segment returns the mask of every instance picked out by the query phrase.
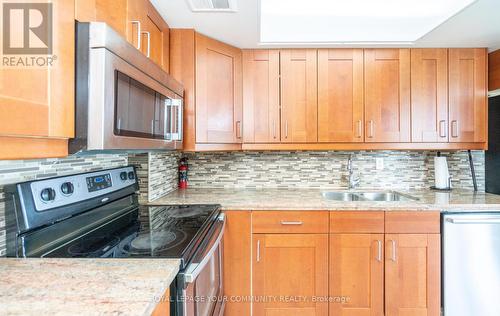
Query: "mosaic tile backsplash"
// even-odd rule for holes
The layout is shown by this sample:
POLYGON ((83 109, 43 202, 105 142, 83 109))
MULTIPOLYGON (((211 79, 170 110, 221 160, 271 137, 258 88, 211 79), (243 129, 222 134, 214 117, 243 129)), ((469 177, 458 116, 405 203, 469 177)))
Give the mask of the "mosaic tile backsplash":
POLYGON ((10 161, 0 160, 0 257, 5 255, 5 247, 6 243, 5 238, 5 195, 3 189, 3 185, 13 183, 58 176, 117 167, 128 165, 128 154, 96 154, 98 155, 70 156, 66 158, 58 159, 22 160, 10 161))
MULTIPOLYGON (((438 152, 428 151, 419 152, 411 151, 338 152, 331 151, 327 152, 238 152, 192 153, 186 154, 189 160, 189 186, 194 187, 229 188, 235 187, 242 188, 287 188, 291 187, 304 188, 345 188, 347 184, 347 156, 352 155, 355 176, 359 176, 361 180, 359 187, 377 189, 397 189, 428 188, 434 184, 434 158, 438 152), (376 158, 383 158, 384 164, 384 170, 376 170, 376 158)), ((447 157, 453 187, 473 189, 467 151, 441 153, 447 157)), ((484 175, 484 151, 473 151, 473 159, 475 167, 479 190, 484 191, 485 184, 484 175)))
MULTIPOLYGON (((411 151, 340 152, 228 152, 206 153, 185 153, 189 161, 189 186, 194 187, 231 188, 281 188, 345 188, 347 184, 347 172, 346 167, 348 155, 352 155, 355 175, 361 177, 360 188, 398 189, 427 188, 434 184, 433 159, 437 153, 430 151, 417 152, 411 151), (376 170, 375 158, 384 158, 384 170, 376 170)), ((0 161, 0 256, 5 256, 5 237, 4 196, 2 185, 36 179, 116 167, 133 164, 137 167, 140 186, 140 198, 142 202, 151 201, 176 189, 178 179, 177 170, 178 162, 182 154, 175 152, 153 152, 142 154, 102 154, 83 156, 71 156, 66 158, 18 161, 0 161)), ((472 181, 468 161, 467 152, 442 153, 447 157, 453 186, 457 188, 472 188, 472 181)), ((484 151, 473 151, 473 158, 480 191, 484 191, 485 186, 484 171, 484 151)))
POLYGON ((150 152, 152 153, 137 154, 129 156, 129 163, 136 166, 140 190, 139 201, 142 203, 147 203, 167 194, 177 188, 178 182, 178 164, 181 154, 177 152, 150 152))

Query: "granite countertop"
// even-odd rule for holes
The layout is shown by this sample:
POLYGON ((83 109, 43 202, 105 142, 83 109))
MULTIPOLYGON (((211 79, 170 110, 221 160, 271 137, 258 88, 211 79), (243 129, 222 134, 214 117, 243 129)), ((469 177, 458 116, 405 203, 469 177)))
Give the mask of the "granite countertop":
POLYGON ((175 277, 179 270, 180 260, 176 259, 61 259, 48 259, 30 258, 26 259, 0 258, 0 314, 7 315, 150 315, 175 277))
MULTIPOLYGON (((428 190, 412 190, 408 191, 396 190, 401 193, 408 194, 419 199, 418 201, 379 202, 363 201, 348 202, 328 200, 322 197, 321 193, 325 191, 337 191, 346 189, 303 189, 299 188, 289 189, 221 189, 199 188, 189 188, 184 190, 179 189, 149 203, 153 205, 182 204, 207 204, 211 203, 221 204, 224 210, 349 210, 427 210, 460 211, 500 210, 500 195, 496 195, 482 192, 475 193, 471 190, 453 190, 449 192, 439 192, 428 190)), ((357 191, 381 191, 380 189, 376 190, 363 189, 357 191)))

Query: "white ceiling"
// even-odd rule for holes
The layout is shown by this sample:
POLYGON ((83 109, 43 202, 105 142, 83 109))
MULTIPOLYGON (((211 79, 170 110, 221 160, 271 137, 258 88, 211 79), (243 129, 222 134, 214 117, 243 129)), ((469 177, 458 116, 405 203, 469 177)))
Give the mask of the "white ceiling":
MULTIPOLYGON (((260 35, 260 2, 265 0, 237 0, 237 13, 220 12, 216 13, 198 12, 192 12, 185 0, 151 0, 171 28, 193 28, 203 34, 241 48, 290 47, 351 47, 357 45, 353 43, 339 44, 326 43, 300 44, 261 44, 260 35)), ((419 47, 487 47, 491 51, 500 49, 500 0, 479 0, 464 9, 413 43, 394 43, 398 46, 419 47)), ((390 44, 365 44, 359 44, 365 47, 372 46, 383 47, 390 46, 390 44)), ((303 1, 305 5, 309 1, 303 1)))

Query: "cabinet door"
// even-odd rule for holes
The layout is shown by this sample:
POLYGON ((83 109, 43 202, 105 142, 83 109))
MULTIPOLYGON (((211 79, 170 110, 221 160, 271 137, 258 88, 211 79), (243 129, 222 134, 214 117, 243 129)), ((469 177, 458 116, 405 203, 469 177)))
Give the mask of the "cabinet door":
POLYGON ((268 315, 279 316, 302 315, 309 316, 328 315, 328 301, 315 300, 328 297, 328 234, 253 234, 253 298, 263 298, 253 303, 253 316, 260 316, 268 315))
POLYGON ((386 234, 385 285, 385 311, 387 316, 406 315, 419 315, 436 316, 440 315, 440 260, 441 256, 440 251, 440 234, 386 234))
POLYGON ((242 143, 242 75, 241 67, 242 57, 241 50, 197 33, 196 40, 196 143, 242 143))
POLYGON ((317 51, 314 49, 296 49, 292 50, 280 50, 281 77, 281 104, 282 108, 281 131, 281 141, 287 143, 317 142, 317 51))
POLYGON ((127 37, 128 41, 138 48, 147 56, 166 71, 169 71, 169 28, 167 24, 148 0, 127 0, 127 37))
POLYGON ((486 142, 487 124, 487 74, 486 70, 487 56, 486 49, 474 49, 449 49, 449 109, 450 131, 450 142, 486 142))
POLYGON ((411 106, 412 128, 412 142, 448 142, 448 72, 447 49, 411 49, 411 106))
POLYGON ((166 22, 162 18, 150 2, 146 0, 146 14, 144 18, 144 31, 148 33, 142 33, 143 36, 145 54, 166 71, 169 72, 169 28, 166 22), (146 38, 144 38, 145 34, 146 38))
POLYGON ((364 107, 363 98, 363 49, 320 49, 318 52, 318 142, 363 142, 363 111, 364 107))
POLYGON ((365 142, 410 142, 410 49, 365 49, 365 117, 366 131, 365 142))
MULTIPOLYGON (((0 159, 36 158, 40 157, 63 156, 67 154, 67 139, 74 136, 74 85, 75 79, 74 68, 75 24, 74 19, 75 9, 73 1, 49 1, 52 5, 52 24, 58 26, 53 28, 52 37, 52 51, 47 54, 42 53, 38 55, 19 55, 19 51, 11 55, 4 51, 3 59, 4 63, 0 71, 0 159), (29 56, 34 56, 38 58, 37 64, 33 64, 29 56), (5 65, 6 61, 11 61, 11 65, 5 65), (18 62, 25 62, 26 66, 18 62)), ((3 3, 4 16, 9 15, 13 36, 10 41, 16 46, 22 42, 22 30, 14 29, 23 24, 19 20, 24 15, 12 13, 28 12, 28 8, 11 8, 8 13, 7 3, 3 3)), ((44 45, 44 39, 39 39, 37 35, 30 34, 30 38, 37 44, 44 45)), ((24 38, 27 44, 27 34, 24 38)), ((10 44, 4 43, 5 47, 10 44)))
POLYGON ((245 128, 243 137, 244 143, 271 143, 280 141, 279 96, 279 51, 275 50, 245 50, 243 53, 243 115, 245 128))
POLYGON ((329 274, 330 294, 331 299, 329 311, 331 316, 354 315, 383 315, 384 307, 383 303, 384 295, 384 252, 383 248, 384 238, 384 234, 332 234, 330 237, 330 270, 329 274))
MULTIPOLYGON (((228 297, 250 297, 251 293, 251 260, 252 247, 251 240, 252 236, 251 231, 251 211, 226 211, 226 226, 223 239, 223 265, 224 263, 223 280, 224 294, 228 297)), ((248 300, 236 301, 238 300, 227 300, 225 308, 225 315, 251 316, 251 302, 248 300)))

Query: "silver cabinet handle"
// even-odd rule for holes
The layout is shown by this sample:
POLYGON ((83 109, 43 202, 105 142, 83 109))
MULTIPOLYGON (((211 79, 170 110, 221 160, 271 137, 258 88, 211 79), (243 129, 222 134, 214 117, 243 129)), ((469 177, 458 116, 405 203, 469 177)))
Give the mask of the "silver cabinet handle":
POLYGON ((359 120, 357 122, 357 136, 355 137, 360 138, 362 137, 362 122, 363 121, 359 120))
POLYGON ((453 138, 457 138, 458 136, 458 122, 457 120, 453 120, 451 123, 451 135, 453 138))
POLYGON ((378 240, 377 241, 377 256, 376 260, 380 262, 382 262, 382 241, 378 240))
POLYGON ((242 133, 241 128, 241 121, 236 121, 236 138, 239 138, 237 139, 241 138, 242 133))
POLYGON ((282 220, 280 223, 282 224, 280 225, 302 225, 303 223, 303 221, 286 221, 282 220))
POLYGON ((394 240, 390 240, 392 246, 392 250, 391 259, 393 262, 396 262, 396 241, 394 240))
POLYGON ((141 32, 141 33, 146 35, 147 37, 147 50, 146 55, 149 59, 150 55, 150 51, 151 45, 150 47, 151 37, 150 32, 146 31, 145 31, 141 32))
POLYGON ((256 258, 257 262, 260 262, 261 257, 260 256, 260 240, 257 240, 257 251, 256 258))
POLYGON ((130 22, 133 24, 136 24, 137 26, 137 47, 136 47, 139 51, 141 48, 141 25, 140 21, 136 20, 130 22))
POLYGON ((445 120, 441 120, 439 123, 439 135, 441 138, 445 138, 447 133, 446 132, 446 122, 445 120))
POLYGON ((289 138, 288 137, 288 120, 285 120, 285 139, 289 138))
POLYGON ((373 120, 369 120, 368 123, 369 127, 368 128, 368 138, 373 138, 374 132, 374 122, 373 120))

